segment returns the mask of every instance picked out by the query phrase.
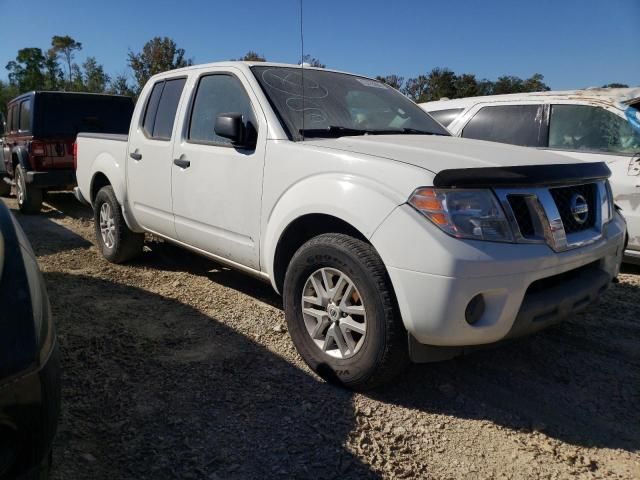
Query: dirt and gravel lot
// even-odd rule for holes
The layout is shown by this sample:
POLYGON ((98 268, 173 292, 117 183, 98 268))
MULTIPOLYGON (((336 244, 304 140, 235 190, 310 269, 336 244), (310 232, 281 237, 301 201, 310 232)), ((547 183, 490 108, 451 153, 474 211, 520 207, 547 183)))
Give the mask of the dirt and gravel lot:
POLYGON ((93 244, 92 214, 67 194, 50 194, 43 215, 21 216, 13 199, 3 199, 12 208, 34 246, 48 286, 63 355, 63 411, 53 455, 55 479, 147 479, 386 478, 640 478, 640 269, 628 268, 601 304, 575 319, 524 340, 440 364, 414 366, 393 384, 377 392, 355 394, 323 383, 308 370, 297 355, 286 331, 279 298, 268 285, 162 242, 149 241, 142 258, 126 266, 111 265, 99 256, 93 244))

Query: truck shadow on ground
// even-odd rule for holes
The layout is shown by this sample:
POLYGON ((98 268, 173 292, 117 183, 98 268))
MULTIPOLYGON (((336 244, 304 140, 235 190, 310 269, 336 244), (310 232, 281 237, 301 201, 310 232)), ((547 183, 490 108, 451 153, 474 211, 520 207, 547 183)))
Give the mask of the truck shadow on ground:
MULTIPOLYGON (((628 283, 619 283, 610 289, 601 303, 572 319, 536 335, 445 362, 413 366, 396 382, 368 395, 378 400, 428 412, 443 413, 456 417, 491 421, 498 425, 518 431, 538 430, 553 438, 576 445, 615 448, 636 451, 640 448, 640 355, 637 345, 640 334, 640 305, 632 300, 640 295, 638 287, 628 283)), ((146 266, 165 270, 184 271, 205 276, 214 282, 247 294, 281 309, 281 298, 266 284, 167 243, 151 243, 151 251, 141 262, 146 266)), ((622 270, 628 273, 640 271, 637 267, 629 266, 622 270)))
POLYGON ((63 356, 63 412, 54 450, 54 478, 120 478, 124 479, 197 478, 251 479, 274 478, 377 478, 376 474, 351 454, 344 446, 355 421, 351 393, 323 383, 220 322, 184 304, 137 288, 87 276, 55 272, 45 273, 63 356))
POLYGON ((91 242, 62 225, 56 222, 57 217, 62 218, 65 214, 59 214, 45 206, 46 211, 35 215, 26 215, 21 213, 15 208, 11 208, 11 212, 17 219, 38 255, 49 255, 64 251, 82 248, 86 249, 92 246, 91 242))

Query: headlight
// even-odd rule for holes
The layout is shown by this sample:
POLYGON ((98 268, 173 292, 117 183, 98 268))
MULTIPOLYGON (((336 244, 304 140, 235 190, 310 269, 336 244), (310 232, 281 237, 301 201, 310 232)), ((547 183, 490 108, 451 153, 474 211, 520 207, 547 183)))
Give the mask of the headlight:
POLYGON ((454 237, 506 242, 513 242, 513 234, 502 209, 493 193, 486 189, 439 189, 428 187, 424 187, 416 190, 409 199, 410 204, 443 231, 454 237))

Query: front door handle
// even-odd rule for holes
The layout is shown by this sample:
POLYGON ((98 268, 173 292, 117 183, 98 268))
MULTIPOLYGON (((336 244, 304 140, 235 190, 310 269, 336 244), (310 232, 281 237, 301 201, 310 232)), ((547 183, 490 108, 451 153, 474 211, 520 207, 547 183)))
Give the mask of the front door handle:
POLYGON ((133 159, 137 161, 140 161, 142 158, 142 154, 141 154, 137 152, 130 152, 129 156, 133 159))
POLYGON ((175 159, 174 158, 173 163, 181 168, 185 169, 190 167, 190 161, 185 159, 179 158, 180 159, 175 159))

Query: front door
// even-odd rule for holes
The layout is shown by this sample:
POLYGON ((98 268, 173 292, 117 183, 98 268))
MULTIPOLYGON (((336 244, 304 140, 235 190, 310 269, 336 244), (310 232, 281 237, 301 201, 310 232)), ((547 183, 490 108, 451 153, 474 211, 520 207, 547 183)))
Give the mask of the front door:
POLYGON ((130 133, 127 157, 127 179, 128 203, 138 223, 146 229, 164 236, 176 238, 172 209, 171 184, 173 149, 173 134, 176 114, 185 83, 186 77, 157 81, 153 86, 140 115, 141 121, 130 133))
POLYGON ((192 102, 184 115, 185 121, 182 137, 175 145, 172 180, 173 210, 178 239, 184 243, 212 254, 254 269, 259 269, 259 245, 262 184, 266 139, 266 122, 250 87, 242 73, 233 68, 208 72, 195 79, 195 89, 192 102), (214 127, 216 116, 223 113, 242 113, 244 127, 253 135, 255 145, 249 148, 238 148, 233 146, 230 141, 215 134, 214 127))

